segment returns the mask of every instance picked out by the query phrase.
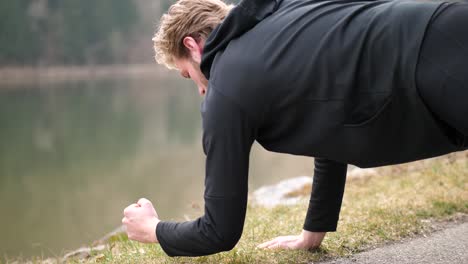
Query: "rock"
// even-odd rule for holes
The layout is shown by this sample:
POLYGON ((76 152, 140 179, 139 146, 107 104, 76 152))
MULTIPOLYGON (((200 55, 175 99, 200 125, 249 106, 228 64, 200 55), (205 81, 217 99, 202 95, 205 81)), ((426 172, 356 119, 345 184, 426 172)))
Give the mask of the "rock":
POLYGON ((103 251, 107 249, 107 246, 105 245, 97 245, 99 246, 91 247, 83 247, 66 254, 63 258, 62 261, 65 262, 69 259, 71 258, 86 259, 90 257, 92 253, 95 253, 99 251, 103 251))
POLYGON ((93 242, 93 246, 95 246, 109 243, 110 242, 114 239, 122 235, 126 235, 126 230, 124 225, 120 226, 115 229, 98 240, 97 240, 93 242))
POLYGON ((60 262, 56 259, 52 258, 48 258, 46 259, 42 261, 41 260, 41 264, 56 264, 60 262))
MULTIPOLYGON (((122 235, 126 235, 125 226, 120 226, 104 236, 98 240, 94 241, 92 247, 82 247, 78 249, 72 251, 63 256, 62 262, 66 262, 68 259, 73 258, 82 259, 86 259, 90 258, 92 253, 94 254, 97 252, 107 250, 110 242, 122 235)), ((100 260, 104 258, 104 254, 100 254, 95 257, 96 260, 100 260)))
POLYGON ((253 192, 253 203, 257 205, 268 207, 273 207, 279 205, 290 205, 297 204, 303 197, 299 196, 295 196, 287 195, 297 190, 304 188, 305 185, 312 185, 312 176, 301 176, 299 177, 293 178, 281 181, 275 185, 265 186, 260 188, 253 192))
POLYGON ((353 169, 348 170, 347 175, 348 178, 360 178, 368 176, 372 176, 377 175, 377 173, 376 169, 371 168, 363 169, 357 167, 351 168, 353 169))

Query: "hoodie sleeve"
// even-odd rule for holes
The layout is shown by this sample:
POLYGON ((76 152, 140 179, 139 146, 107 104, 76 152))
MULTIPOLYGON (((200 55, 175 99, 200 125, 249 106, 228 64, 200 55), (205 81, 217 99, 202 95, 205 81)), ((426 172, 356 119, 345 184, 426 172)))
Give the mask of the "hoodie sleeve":
POLYGON ((323 232, 336 231, 345 186, 347 170, 347 164, 337 162, 321 158, 315 158, 315 164, 313 186, 308 209, 303 229, 308 231, 315 232, 323 232))
POLYGON ((212 254, 233 249, 241 236, 244 223, 247 202, 249 157, 251 146, 254 140, 254 131, 245 113, 234 103, 214 89, 214 87, 209 87, 205 100, 202 106, 203 126, 203 145, 206 156, 206 168, 204 202, 205 200, 204 215, 194 221, 182 222, 161 222, 157 225, 156 234, 162 248, 169 256, 198 256, 212 254))

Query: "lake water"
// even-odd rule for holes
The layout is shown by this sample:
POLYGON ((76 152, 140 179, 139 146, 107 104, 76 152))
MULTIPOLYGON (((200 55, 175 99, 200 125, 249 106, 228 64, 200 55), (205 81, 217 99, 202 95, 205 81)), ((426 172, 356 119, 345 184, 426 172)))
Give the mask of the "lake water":
MULTIPOLYGON (((202 214, 203 200, 204 158, 201 142, 201 118, 199 110, 202 99, 198 96, 196 86, 189 81, 181 80, 175 73, 161 79, 122 78, 109 80, 96 80, 57 82, 32 82, 28 84, 0 84, 0 261, 5 256, 59 256, 68 250, 89 244, 120 225, 124 208, 142 197, 152 200, 162 220, 182 220, 187 217, 193 218, 202 214)), ((311 159, 268 153, 255 144, 251 157, 251 162, 249 187, 251 191, 265 184, 271 184, 285 178, 312 174, 313 164, 311 159)))

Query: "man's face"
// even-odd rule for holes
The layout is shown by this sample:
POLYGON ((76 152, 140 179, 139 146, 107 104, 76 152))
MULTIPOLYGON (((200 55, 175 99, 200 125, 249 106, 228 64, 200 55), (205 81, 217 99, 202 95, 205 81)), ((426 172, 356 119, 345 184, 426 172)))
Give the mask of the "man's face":
POLYGON ((208 81, 203 74, 200 69, 200 64, 195 61, 191 58, 175 58, 174 61, 176 66, 179 71, 181 76, 185 78, 192 79, 198 87, 198 91, 201 96, 205 95, 207 89, 208 81))

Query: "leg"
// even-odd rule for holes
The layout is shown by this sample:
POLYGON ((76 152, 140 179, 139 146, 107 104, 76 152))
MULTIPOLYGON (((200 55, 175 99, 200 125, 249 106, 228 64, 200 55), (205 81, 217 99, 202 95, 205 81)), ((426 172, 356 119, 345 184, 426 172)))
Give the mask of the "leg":
POLYGON ((455 4, 447 7, 434 17, 429 26, 423 42, 416 77, 418 88, 422 98, 427 105, 437 117, 466 136, 468 136, 468 4, 455 4))

